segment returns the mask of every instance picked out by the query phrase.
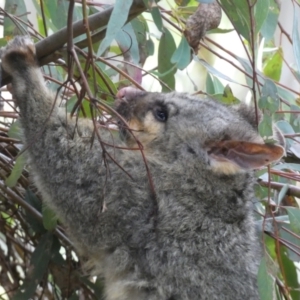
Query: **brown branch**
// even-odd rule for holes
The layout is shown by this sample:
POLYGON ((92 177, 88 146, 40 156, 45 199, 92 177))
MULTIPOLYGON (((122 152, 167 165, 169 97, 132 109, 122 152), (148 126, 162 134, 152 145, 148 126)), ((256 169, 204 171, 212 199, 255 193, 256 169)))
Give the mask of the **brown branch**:
MULTIPOLYGON (((281 183, 275 182, 270 182, 264 181, 260 180, 262 181, 258 181, 259 184, 264 187, 269 187, 270 185, 270 189, 271 188, 279 191, 286 185, 281 183)), ((295 186, 289 185, 289 187, 287 191, 287 194, 292 196, 299 197, 300 199, 300 188, 299 188, 295 186)))

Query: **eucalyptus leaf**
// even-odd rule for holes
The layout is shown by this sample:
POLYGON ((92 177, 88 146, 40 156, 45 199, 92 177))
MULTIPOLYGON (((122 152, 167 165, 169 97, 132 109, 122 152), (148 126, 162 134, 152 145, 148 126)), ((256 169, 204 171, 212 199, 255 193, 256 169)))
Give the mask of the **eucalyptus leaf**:
POLYGON ((290 289, 290 294, 293 300, 297 300, 300 299, 300 289, 299 291, 300 286, 298 281, 297 270, 295 265, 293 261, 290 260, 287 254, 287 250, 285 246, 280 246, 280 251, 281 261, 283 269, 283 274, 285 274, 285 281, 291 290, 290 289))
POLYGON ((51 231, 51 230, 55 229, 56 225, 57 225, 57 221, 58 219, 56 215, 47 205, 43 204, 42 207, 43 224, 45 228, 46 229, 51 231))
POLYGON ((26 5, 24 0, 6 0, 5 2, 4 11, 7 13, 2 15, 4 15, 3 28, 3 32, 5 37, 11 37, 15 35, 23 35, 27 33, 27 25, 28 21, 27 14, 23 14, 27 9, 26 10, 26 5), (16 15, 24 22, 13 22, 14 19, 9 17, 7 14, 16 15))
POLYGON ((245 0, 220 0, 222 7, 233 24, 236 31, 240 34, 249 42, 250 42, 250 30, 251 26, 250 21, 250 12, 248 2, 245 0))
POLYGON ((283 61, 283 53, 281 48, 277 48, 279 49, 270 57, 268 59, 265 63, 263 70, 264 75, 265 75, 273 80, 278 81, 280 80, 282 67, 283 61))
POLYGON ((12 123, 9 129, 8 134, 9 137, 12 138, 21 140, 22 136, 22 133, 20 125, 20 121, 18 120, 16 120, 16 121, 12 123))
POLYGON ((51 249, 53 238, 52 233, 47 233, 42 236, 31 257, 30 267, 31 267, 31 277, 26 277, 22 285, 15 295, 12 298, 12 300, 21 300, 28 299, 32 298, 35 292, 37 286, 42 279, 47 269, 51 254, 51 249))
POLYGON ((157 6, 153 6, 150 11, 154 22, 156 26, 159 31, 164 32, 165 30, 163 24, 162 18, 159 10, 157 6))
POLYGON ((164 32, 161 37, 159 45, 158 54, 158 72, 161 74, 165 74, 159 78, 164 81, 167 85, 169 89, 162 85, 162 91, 167 91, 176 89, 175 88, 175 79, 174 75, 176 72, 176 64, 172 63, 170 59, 175 51, 176 49, 176 45, 174 39, 172 35, 168 29, 165 29, 164 32))
POLYGON ((255 30, 255 36, 259 32, 262 26, 265 22, 269 13, 270 7, 270 0, 257 0, 254 6, 254 12, 255 30))
POLYGON ((294 9, 294 13, 293 20, 294 20, 293 25, 293 29, 292 34, 293 42, 294 58, 295 58, 298 71, 300 71, 300 43, 299 28, 298 21, 299 17, 297 13, 298 13, 298 9, 294 9))
POLYGON ((297 234, 300 235, 300 209, 293 207, 285 207, 289 216, 290 224, 292 231, 297 234))
POLYGON ((17 184, 18 180, 21 176, 26 162, 26 159, 24 154, 21 154, 16 160, 13 168, 8 178, 6 178, 5 183, 8 187, 13 187, 17 184))
MULTIPOLYGON (((277 233, 279 227, 279 233, 280 237, 285 243, 289 245, 290 246, 286 248, 289 259, 290 259, 295 262, 300 262, 299 250, 300 248, 300 240, 298 236, 294 233, 289 223, 283 223, 281 222, 276 224, 277 228, 277 233)), ((288 214, 287 217, 289 218, 288 214)))
POLYGON ((217 77, 212 75, 208 73, 207 75, 206 86, 206 91, 209 95, 213 95, 214 98, 219 97, 216 95, 220 94, 222 98, 224 95, 224 87, 222 83, 217 77))
POLYGON ((186 68, 189 64, 191 60, 191 50, 189 45, 185 37, 183 36, 182 35, 181 41, 178 47, 173 54, 171 58, 171 63, 172 63, 176 64, 178 69, 182 70, 186 68))
POLYGON ((121 30, 117 33, 115 38, 120 48, 124 53, 124 56, 129 54, 133 61, 136 65, 139 63, 140 58, 139 53, 139 49, 137 40, 136 35, 133 29, 132 24, 129 23, 124 26, 122 30, 121 30))
POLYGON ((260 31, 262 35, 266 40, 267 41, 271 40, 273 37, 278 23, 279 11, 277 3, 276 4, 275 0, 270 0, 268 14, 262 26, 260 31))
POLYGON ((213 75, 226 80, 230 82, 237 83, 238 85, 238 82, 229 77, 212 66, 210 65, 204 60, 197 57, 194 57, 194 61, 195 60, 199 62, 206 68, 209 73, 213 75))
POLYGON ((101 42, 100 47, 98 51, 97 56, 101 56, 115 38, 117 34, 121 29, 125 23, 126 23, 130 8, 132 4, 133 0, 125 0, 127 1, 120 0, 116 0, 112 13, 107 26, 106 35, 103 41, 101 42))
POLYGON ((269 274, 265 256, 263 257, 260 264, 258 274, 258 278, 257 276, 259 294, 260 296, 260 300, 268 300, 273 299, 274 291, 274 281, 273 277, 269 274))

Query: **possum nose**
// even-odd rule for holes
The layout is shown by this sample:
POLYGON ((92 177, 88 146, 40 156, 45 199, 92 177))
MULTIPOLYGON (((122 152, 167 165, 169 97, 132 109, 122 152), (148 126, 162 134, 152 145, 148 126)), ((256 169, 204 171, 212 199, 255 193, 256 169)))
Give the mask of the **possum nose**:
POLYGON ((116 97, 119 99, 125 98, 126 99, 134 98, 145 93, 145 92, 133 87, 126 87, 121 89, 120 89, 117 94, 116 97))

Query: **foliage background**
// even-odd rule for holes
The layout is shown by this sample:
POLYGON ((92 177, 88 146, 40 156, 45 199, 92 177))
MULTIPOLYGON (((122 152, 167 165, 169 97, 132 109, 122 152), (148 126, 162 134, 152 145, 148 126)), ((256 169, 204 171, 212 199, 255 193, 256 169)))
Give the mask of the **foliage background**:
MULTIPOLYGON (((299 25, 300 7, 299 1, 287 0, 281 5, 280 1, 270 0, 217 0, 223 11, 220 27, 206 31, 199 42, 200 49, 193 53, 183 33, 187 28, 186 21, 196 10, 200 3, 210 3, 214 1, 178 0, 159 1, 141 0, 112 1, 62 0, 5 0, 5 6, 0 7, 0 23, 3 27, 3 37, 0 41, 0 46, 5 46, 8 40, 19 34, 30 34, 37 44, 37 54, 49 87, 62 95, 62 105, 75 117, 86 117, 109 122, 115 93, 123 86, 132 85, 142 89, 165 91, 176 89, 211 96, 226 104, 237 103, 241 100, 251 103, 262 111, 263 117, 259 127, 260 134, 267 140, 272 137, 272 122, 276 123, 285 135, 287 156, 278 164, 257 172, 258 181, 254 206, 259 238, 263 248, 263 255, 258 276, 258 284, 262 300, 279 299, 300 299, 299 259, 300 255, 300 212, 299 208, 300 152, 299 138, 300 124, 300 99, 299 95, 300 67, 300 29, 299 25), (289 13, 289 18, 282 20, 282 15, 289 13)), ((80 261, 62 226, 51 211, 41 203, 40 196, 29 178, 30 169, 24 158, 18 121, 18 111, 4 86, 1 93, 0 129, 0 299, 102 299, 102 278, 90 277, 82 271, 80 261)), ((6 75, 2 73, 2 86, 10 81, 6 75)))

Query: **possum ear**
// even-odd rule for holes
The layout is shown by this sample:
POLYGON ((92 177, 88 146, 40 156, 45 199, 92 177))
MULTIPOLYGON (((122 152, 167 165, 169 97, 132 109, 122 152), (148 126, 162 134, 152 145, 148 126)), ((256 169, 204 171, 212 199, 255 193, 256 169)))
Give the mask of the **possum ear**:
POLYGON ((285 151, 283 147, 279 145, 269 144, 262 144, 240 141, 227 140, 211 144, 208 150, 208 153, 210 158, 210 162, 212 169, 216 172, 226 174, 233 174, 245 171, 245 170, 254 169, 260 168, 270 163, 278 160, 284 155, 285 151))

